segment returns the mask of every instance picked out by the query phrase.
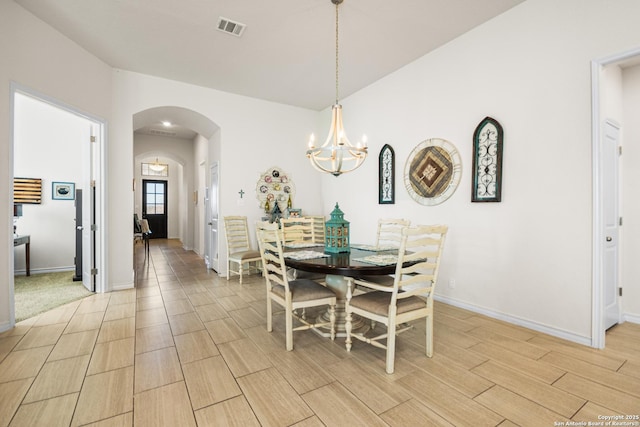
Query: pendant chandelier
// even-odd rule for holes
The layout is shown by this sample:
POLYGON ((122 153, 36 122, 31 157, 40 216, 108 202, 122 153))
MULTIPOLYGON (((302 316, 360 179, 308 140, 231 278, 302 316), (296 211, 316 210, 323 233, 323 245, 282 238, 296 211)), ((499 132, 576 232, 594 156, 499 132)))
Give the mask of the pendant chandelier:
POLYGON ((162 164, 160 164, 158 159, 157 157, 155 163, 152 164, 148 167, 152 170, 156 172, 161 172, 165 170, 166 165, 162 164))
POLYGON ((339 34, 338 7, 344 0, 330 0, 336 7, 335 17, 336 15, 336 58, 335 62, 336 74, 336 99, 335 103, 332 107, 332 117, 331 126, 325 142, 319 147, 315 147, 315 136, 312 134, 309 141, 306 155, 309 159, 311 163, 317 170, 337 176, 357 169, 364 161, 367 155, 366 137, 363 134, 363 140, 354 146, 350 143, 344 131, 342 116, 342 107, 339 103, 339 34))

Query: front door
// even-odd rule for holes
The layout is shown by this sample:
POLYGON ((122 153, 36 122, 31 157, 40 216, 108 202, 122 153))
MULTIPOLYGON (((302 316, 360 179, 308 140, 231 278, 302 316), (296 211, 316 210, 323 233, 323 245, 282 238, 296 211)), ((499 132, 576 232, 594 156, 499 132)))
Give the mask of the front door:
POLYGON ((167 230, 167 181, 159 180, 143 180, 142 205, 142 217, 147 219, 151 233, 151 238, 167 238, 168 233, 167 230))

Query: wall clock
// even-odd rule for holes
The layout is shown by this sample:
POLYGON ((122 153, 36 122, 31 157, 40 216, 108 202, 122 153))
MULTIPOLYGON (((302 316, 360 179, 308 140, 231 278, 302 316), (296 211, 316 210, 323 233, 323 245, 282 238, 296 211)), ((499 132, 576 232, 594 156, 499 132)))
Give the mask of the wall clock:
POLYGON ((503 134, 503 130, 500 124, 494 118, 487 117, 480 122, 474 133, 473 142, 472 202, 501 202, 501 197, 503 134))
POLYGON ((386 143, 381 150, 379 156, 379 204, 394 204, 395 198, 395 154, 393 148, 386 143))
POLYGON ((454 145, 449 141, 438 138, 432 138, 424 141, 414 148, 409 156, 405 165, 404 176, 405 187, 412 198, 420 204, 431 206, 440 204, 449 198, 455 191, 460 181, 462 170, 461 157, 454 145))

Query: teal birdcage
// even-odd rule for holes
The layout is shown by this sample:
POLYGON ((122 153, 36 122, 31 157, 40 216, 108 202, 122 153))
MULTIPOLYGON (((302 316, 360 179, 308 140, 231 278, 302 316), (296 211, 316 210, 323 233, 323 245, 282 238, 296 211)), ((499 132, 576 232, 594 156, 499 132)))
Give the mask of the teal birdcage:
POLYGON ((334 209, 330 215, 331 219, 327 221, 325 225, 326 230, 325 237, 325 253, 339 253, 350 252, 349 234, 350 234, 348 221, 344 220, 344 214, 340 209, 337 202, 334 209))

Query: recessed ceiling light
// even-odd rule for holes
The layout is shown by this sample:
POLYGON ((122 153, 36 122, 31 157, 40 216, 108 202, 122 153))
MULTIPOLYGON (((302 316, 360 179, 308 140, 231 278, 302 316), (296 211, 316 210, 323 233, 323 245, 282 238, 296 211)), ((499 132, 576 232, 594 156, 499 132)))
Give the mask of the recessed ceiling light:
POLYGON ((168 127, 169 127, 173 124, 169 121, 163 121, 161 122, 163 126, 168 127))

